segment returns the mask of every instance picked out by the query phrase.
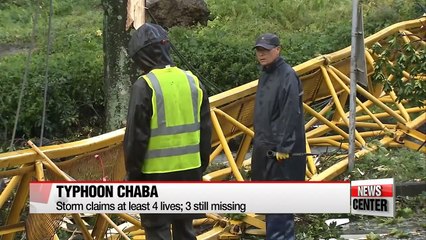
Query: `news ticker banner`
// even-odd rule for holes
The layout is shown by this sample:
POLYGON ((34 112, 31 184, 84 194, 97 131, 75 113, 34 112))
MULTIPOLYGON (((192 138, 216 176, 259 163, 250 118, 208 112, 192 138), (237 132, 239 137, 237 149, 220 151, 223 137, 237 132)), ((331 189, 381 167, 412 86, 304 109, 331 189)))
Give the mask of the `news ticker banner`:
POLYGON ((223 182, 218 183, 210 182, 185 183, 173 182, 163 183, 133 182, 60 182, 31 182, 30 187, 30 213, 246 213, 250 212, 257 213, 341 213, 350 211, 350 186, 348 182, 306 183, 277 183, 223 182))
MULTIPOLYGON (((384 198, 378 197, 379 188, 368 187, 364 190, 365 186, 375 185, 374 180, 355 185, 353 180, 352 185, 362 189, 355 191, 350 182, 225 182, 157 182, 153 183, 147 182, 30 182, 30 213, 349 213, 355 209, 357 214, 362 214, 375 215, 379 204, 384 206, 384 202, 374 202, 384 198)), ((382 207, 379 213, 390 210, 394 211, 393 202, 387 201, 387 208, 382 207)))

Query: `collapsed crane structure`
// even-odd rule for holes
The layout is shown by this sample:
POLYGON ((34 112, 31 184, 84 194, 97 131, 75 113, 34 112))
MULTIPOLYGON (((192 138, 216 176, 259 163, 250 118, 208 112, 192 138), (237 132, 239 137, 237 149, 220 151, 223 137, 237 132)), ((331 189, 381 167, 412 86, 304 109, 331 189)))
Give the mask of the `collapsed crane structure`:
MULTIPOLYGON (((101 180, 122 180, 125 174, 122 146, 124 128, 95 137, 70 143, 42 147, 38 151, 28 149, 0 154, 0 177, 10 179, 0 195, 0 206, 8 215, 0 229, 0 236, 5 240, 14 239, 16 233, 25 231, 28 239, 58 239, 56 232, 60 224, 66 221, 76 226, 76 230, 83 235, 85 239, 117 239, 121 238, 144 239, 144 232, 137 217, 126 214, 91 215, 90 225, 86 219, 88 214, 73 214, 69 216, 60 214, 28 214, 29 181, 62 180, 101 180), (55 163, 55 168, 48 162, 51 158, 55 163)), ((381 145, 387 147, 405 147, 426 153, 426 134, 418 130, 426 124, 426 113, 424 107, 413 107, 404 101, 398 102, 395 92, 385 93, 381 84, 373 84, 372 77, 376 56, 371 49, 373 44, 386 44, 389 38, 398 34, 398 40, 423 49, 426 44, 426 17, 397 23, 365 39, 368 87, 357 85, 355 145, 355 155, 357 159, 366 154, 374 151, 381 145), (376 139, 375 144, 370 144, 372 139, 376 139)), ((322 161, 309 156, 306 168, 306 181, 331 180, 345 172, 348 166, 348 116, 347 103, 350 90, 350 47, 333 53, 317 57, 294 67, 302 82, 304 89, 304 98, 305 124, 308 153, 315 147, 331 146, 341 150, 339 154, 327 160, 330 167, 320 171, 317 167, 317 161, 322 161)), ((213 150, 210 157, 210 164, 214 164, 223 152, 227 160, 227 167, 210 172, 203 177, 203 181, 225 181, 231 179, 238 181, 246 181, 242 169, 250 167, 249 151, 254 134, 252 128, 254 100, 258 81, 254 81, 210 97, 213 132, 212 144, 213 150), (239 145, 237 153, 232 152, 229 145, 230 141, 239 145)), ((194 225, 209 225, 214 227, 198 235, 197 239, 238 239, 243 230, 248 234, 265 234, 265 224, 263 216, 249 213, 240 220, 231 220, 219 215, 207 214, 205 219, 194 221, 194 225)), ((402 72, 406 78, 424 82, 426 76, 410 76, 410 72, 402 72)))

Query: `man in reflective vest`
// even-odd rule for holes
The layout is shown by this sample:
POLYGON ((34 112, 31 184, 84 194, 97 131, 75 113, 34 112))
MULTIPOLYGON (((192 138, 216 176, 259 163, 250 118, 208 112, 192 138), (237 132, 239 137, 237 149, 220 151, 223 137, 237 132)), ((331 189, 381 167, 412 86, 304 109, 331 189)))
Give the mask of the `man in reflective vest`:
MULTIPOLYGON (((203 173, 208 165, 211 145, 211 135, 210 108, 207 94, 198 78, 190 72, 174 66, 169 53, 170 49, 167 33, 160 25, 146 23, 134 32, 129 43, 128 54, 145 73, 132 86, 127 119, 127 125, 124 140, 124 150, 127 175, 127 180, 134 181, 201 181, 203 173)), ((142 214, 141 219, 147 239, 177 239, 187 240, 196 239, 191 220, 198 216, 191 214, 142 214), (172 225, 173 234, 171 234, 170 225, 172 225)))

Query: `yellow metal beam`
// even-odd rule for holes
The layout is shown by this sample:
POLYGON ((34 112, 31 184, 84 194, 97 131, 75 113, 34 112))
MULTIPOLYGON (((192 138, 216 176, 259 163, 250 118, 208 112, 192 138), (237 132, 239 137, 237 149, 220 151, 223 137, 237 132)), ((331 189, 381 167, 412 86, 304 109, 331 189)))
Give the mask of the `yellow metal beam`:
POLYGON ((310 171, 308 166, 307 164, 305 171, 305 180, 309 180, 313 175, 310 171))
POLYGON ((406 124, 406 127, 412 129, 416 129, 420 127, 421 126, 426 123, 426 112, 424 111, 423 110, 423 114, 420 115, 416 118, 410 122, 406 124))
POLYGON ((232 89, 223 92, 210 97, 209 99, 210 105, 213 108, 222 106, 243 98, 248 97, 255 94, 256 93, 258 80, 253 81, 232 89))
MULTIPOLYGON (((390 129, 394 129, 395 127, 395 125, 393 124, 383 124, 384 126, 384 128, 380 126, 376 123, 361 122, 357 122, 355 123, 356 127, 366 128, 375 129, 381 129, 385 131, 388 131, 390 129)), ((340 126, 341 125, 346 125, 345 123, 341 122, 336 122, 335 124, 340 126)))
MULTIPOLYGON (((418 107, 412 107, 414 108, 409 108, 405 110, 409 113, 412 113, 421 112, 425 110, 418 107)), ((382 118, 386 118, 390 116, 387 112, 384 112, 380 113, 375 113, 374 116, 379 119, 382 118)), ((368 115, 364 115, 362 116, 358 116, 356 117, 356 121, 364 121, 372 118, 368 115)), ((396 114, 400 114, 400 112, 401 111, 398 110, 394 111, 396 114)))
MULTIPOLYGON (((74 179, 73 179, 66 174, 60 169, 42 152, 40 148, 39 148, 30 141, 26 142, 30 145, 33 150, 43 158, 46 162, 46 166, 48 166, 52 171, 60 176, 61 176, 68 181, 74 181, 74 179)), ((100 214, 104 219, 120 233, 124 239, 128 239, 130 240, 124 233, 121 229, 119 229, 117 225, 105 214, 100 214)), ((73 216, 77 222, 80 216, 78 214, 78 216, 74 214, 73 216)), ((90 238, 88 239, 91 239, 91 237, 89 234, 90 238)), ((81 230, 84 232, 84 229, 81 230)), ((45 164, 44 161, 43 164, 45 164)))
POLYGON ((102 239, 108 227, 108 223, 107 222, 102 216, 98 215, 97 214, 96 219, 91 235, 95 240, 102 239))
POLYGON ((314 145, 326 143, 329 145, 344 149, 345 150, 349 150, 349 146, 348 143, 337 142, 337 141, 330 139, 325 138, 317 139, 319 138, 316 138, 312 139, 308 139, 308 142, 310 145, 314 145))
MULTIPOLYGON (((342 92, 338 98, 338 104, 340 104, 340 106, 343 106, 345 105, 347 100, 349 96, 349 93, 347 92, 342 92)), ((333 116, 332 121, 338 121, 346 116, 344 115, 340 115, 340 111, 336 111, 333 116)), ((343 111, 343 107, 342 108, 342 113, 343 111)), ((329 76, 328 79, 330 79, 329 76)), ((333 85, 332 85, 333 87, 335 86, 333 85)), ((331 84, 331 81, 330 82, 331 84)), ((337 96, 337 93, 336 94, 337 96)))
POLYGON ((218 181, 222 180, 227 176, 228 176, 232 173, 232 169, 229 167, 227 167, 207 174, 203 176, 203 181, 218 181))
MULTIPOLYGON (((373 130, 369 131, 361 132, 359 133, 364 137, 376 137, 381 136, 392 133, 393 132, 387 132, 383 130, 373 130)), ((344 140, 342 136, 340 135, 327 135, 329 136, 311 138, 307 139, 310 141, 317 140, 317 141, 321 141, 325 139, 328 139, 333 140, 338 142, 342 142, 344 140)))
MULTIPOLYGON (((320 115, 316 112, 311 107, 304 103, 303 105, 305 110, 310 114, 314 116, 319 119, 322 123, 326 124, 330 129, 335 131, 340 134, 347 139, 349 138, 348 134, 331 122, 324 117, 320 115)), ((362 143, 361 145, 357 140, 355 143, 358 147, 362 147, 362 143)), ((308 132, 307 135, 308 137, 308 132)))
POLYGON ((224 149, 225 154, 227 158, 233 174, 237 181, 244 181, 244 180, 238 168, 232 155, 232 153, 227 142, 223 133, 216 115, 214 111, 210 111, 212 123, 221 143, 224 149))
MULTIPOLYGON (((398 32, 402 29, 408 31, 419 26, 423 26, 426 25, 426 16, 421 17, 421 18, 403 22, 392 25, 366 38, 364 41, 366 48, 370 48, 373 44, 389 36, 391 36, 398 32)), ((336 62, 342 59, 350 58, 351 48, 350 46, 346 48, 328 55, 329 61, 332 62, 336 62)))
POLYGON ((404 146, 413 150, 416 151, 423 153, 426 153, 426 146, 406 139, 404 139, 402 144, 395 142, 391 143, 390 146, 393 147, 404 147, 404 146))
POLYGON ((24 231, 25 229, 25 222, 19 222, 19 223, 8 225, 0 226, 0 236, 2 236, 8 234, 24 231))
POLYGON ((348 119, 346 119, 345 114, 345 113, 341 104, 339 97, 338 97, 335 89, 333 83, 332 83, 330 78, 325 67, 324 66, 320 66, 320 68, 326 84, 331 95, 334 101, 334 103, 336 107, 337 113, 338 113, 340 117, 339 120, 342 119, 348 126, 348 119))
MULTIPOLYGON (((376 122, 380 127, 384 129, 386 128, 380 120, 375 117, 373 113, 365 106, 364 105, 357 97, 356 100, 356 101, 359 107, 360 107, 376 122)), ((345 90, 349 95, 350 91, 350 90, 343 82, 333 71, 328 68, 327 70, 333 77, 345 90)), ((347 116, 345 113, 345 117, 347 116)))
POLYGON ((139 229, 134 231, 129 232, 129 236, 132 237, 136 236, 145 235, 145 230, 139 229))
POLYGON ((223 228, 219 226, 216 226, 212 229, 197 236, 197 240, 217 240, 220 234, 224 232, 225 228, 223 228))
POLYGON ((403 40, 405 44, 409 44, 411 42, 409 38, 404 34, 404 31, 400 31, 400 35, 403 40))
MULTIPOLYGON (((357 86, 357 91, 363 95, 370 100, 379 107, 383 109, 385 111, 391 116, 393 117, 398 121, 402 123, 406 123, 407 121, 403 118, 397 114, 390 108, 381 102, 367 91, 358 85, 357 86)), ((345 75, 337 69, 332 66, 329 67, 344 81, 348 84, 350 83, 350 79, 345 75)))
MULTIPOLYGON (((311 128, 314 124, 318 122, 318 119, 316 117, 312 117, 305 125, 305 129, 307 130, 311 128)), ((325 116, 323 115, 330 110, 333 104, 332 103, 331 101, 329 104, 328 104, 322 109, 317 113, 320 114, 321 116, 325 116)))
POLYGON ((33 171, 34 171, 34 167, 32 165, 26 164, 25 165, 15 169, 5 170, 4 171, 0 171, 0 177, 5 178, 13 177, 19 175, 24 175, 33 171))
POLYGON ((39 181, 45 181, 44 171, 43 169, 43 165, 41 161, 36 161, 34 166, 35 168, 35 176, 38 182, 39 181))
POLYGON ((251 213, 250 213, 246 215, 242 221, 250 225, 258 228, 261 229, 265 230, 266 228, 266 224, 264 220, 260 219, 259 220, 259 216, 251 213))
POLYGON ((117 214, 119 217, 126 221, 131 223, 136 226, 142 229, 141 222, 137 219, 127 214, 117 214))
MULTIPOLYGON (((320 124, 320 125, 316 128, 311 130, 307 130, 306 133, 306 137, 309 138, 320 136, 322 136, 330 132, 330 126, 329 128, 327 124, 321 124, 323 122, 318 120, 320 124)), ((305 109, 305 111, 309 113, 309 112, 310 111, 305 109)), ((329 123, 333 124, 335 123, 331 122, 329 123)), ((324 117, 324 119, 329 120, 324 117)), ((313 108, 312 110, 314 111, 313 108)))
POLYGON ((397 128, 400 129, 405 130, 403 131, 407 133, 406 134, 414 138, 415 138, 420 141, 425 141, 426 139, 426 134, 422 133, 423 132, 418 131, 415 129, 409 128, 406 126, 401 124, 397 124, 397 128))
MULTIPOLYGON (((307 173, 308 172, 311 174, 315 174, 317 173, 317 169, 315 165, 315 163, 313 157, 314 156, 307 156, 307 165, 308 169, 307 173)), ((311 153, 311 150, 307 140, 306 138, 306 151, 309 153, 311 153)), ((310 175, 309 177, 311 177, 310 175)))
POLYGON ((251 146, 252 139, 253 137, 249 135, 245 134, 243 137, 242 141, 237 152, 236 159, 236 164, 238 168, 241 168, 246 155, 251 146))
MULTIPOLYGON (((29 189, 29 184, 33 176, 33 174, 32 173, 28 173, 23 176, 21 180, 15 196, 13 201, 12 206, 7 219, 5 225, 11 225, 19 223, 19 219, 27 201, 29 189)), ((2 240, 10 240, 14 239, 15 235, 15 233, 10 233, 3 236, 2 240)))
MULTIPOLYGON (((348 159, 346 156, 346 158, 333 165, 327 169, 317 175, 313 176, 310 180, 311 181, 320 181, 331 180, 343 173, 347 168, 348 164, 348 159)), ((372 151, 377 149, 377 146, 373 146, 369 148, 365 148, 355 153, 355 160, 357 160, 362 156, 372 151)), ((393 139, 389 137, 385 137, 379 142, 383 145, 386 145, 393 141, 393 139)))
MULTIPOLYGON (((123 141, 124 135, 124 128, 95 137, 74 142, 56 145, 41 147, 40 150, 46 154, 49 158, 53 159, 77 155, 93 151, 117 144, 118 143, 123 141)), ((18 166, 22 164, 28 163, 32 163, 38 158, 38 154, 30 149, 23 150, 17 151, 0 154, 0 168, 6 168, 12 166, 18 166)))
POLYGON ((232 124, 242 131, 248 135, 252 137, 254 137, 254 131, 249 128, 245 126, 221 110, 216 108, 211 109, 217 114, 223 117, 232 124))
POLYGON ((209 163, 211 163, 223 150, 223 148, 221 144, 220 143, 210 155, 209 163))
POLYGON ((395 104, 398 108, 401 114, 406 120, 407 122, 411 120, 409 115, 405 108, 402 104, 397 101, 397 97, 394 91, 392 91, 388 94, 390 94, 390 98, 391 97, 395 104))
POLYGON ((78 214, 72 214, 74 221, 77 225, 79 228, 81 232, 84 237, 84 239, 93 240, 92 236, 91 235, 86 226, 81 218, 82 217, 78 214))
POLYGON ((21 181, 22 177, 23 176, 14 176, 9 182, 3 190, 0 195, 0 209, 3 208, 4 203, 8 200, 11 195, 12 192, 20 181, 21 181))
POLYGON ((402 32, 411 39, 417 43, 419 43, 424 47, 426 47, 426 42, 422 39, 420 38, 416 35, 407 30, 403 30, 402 32))

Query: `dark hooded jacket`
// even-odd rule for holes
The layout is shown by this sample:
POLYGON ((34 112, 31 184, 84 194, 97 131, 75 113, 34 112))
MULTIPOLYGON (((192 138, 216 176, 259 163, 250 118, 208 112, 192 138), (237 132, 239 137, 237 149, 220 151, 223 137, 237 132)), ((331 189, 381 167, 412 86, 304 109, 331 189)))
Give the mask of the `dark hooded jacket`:
MULTIPOLYGON (((201 167, 189 170, 157 174, 143 174, 141 171, 151 134, 150 122, 153 113, 152 104, 152 96, 153 92, 145 80, 139 78, 132 86, 128 111, 127 122, 123 145, 124 149, 126 171, 127 173, 126 179, 132 181, 201 181, 203 172, 205 171, 208 165, 211 148, 211 132, 210 109, 208 96, 200 81, 200 86, 203 92, 203 97, 200 112, 200 147, 201 167)), ((147 73, 153 69, 163 69, 174 65, 169 54, 170 45, 167 41, 155 42, 131 52, 132 45, 129 46, 129 54, 142 70, 147 73)), ((201 217, 200 215, 190 214, 144 214, 144 224, 151 225, 155 225, 163 223, 172 219, 201 217)))
MULTIPOLYGON (((205 170, 209 162, 209 158, 211 147, 211 130, 210 111, 208 95, 200 81, 200 86, 203 92, 203 96, 200 114, 200 133, 201 137, 200 142, 201 168, 177 172, 157 174, 142 174, 141 169, 148 146, 151 131, 150 127, 151 117, 153 113, 152 104, 152 96, 153 92, 144 79, 139 79, 133 84, 131 92, 124 143, 124 150, 127 175, 127 179, 137 181, 143 180, 152 181, 198 181, 202 180, 202 174, 205 170)), ((146 74, 155 69, 163 69, 174 65, 170 56, 170 45, 165 30, 158 25, 150 23, 146 23, 135 32, 129 43, 129 55, 134 61, 146 74)))
POLYGON ((255 133, 253 145, 252 168, 252 180, 305 180, 306 157, 291 157, 280 162, 273 158, 266 158, 267 150, 271 150, 283 153, 306 153, 306 147, 303 110, 302 100, 303 90, 300 81, 296 73, 288 63, 280 56, 271 65, 264 67, 259 80, 256 95, 254 115, 254 131, 255 133))

